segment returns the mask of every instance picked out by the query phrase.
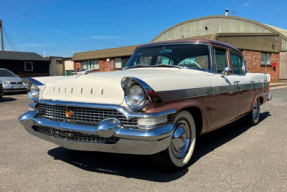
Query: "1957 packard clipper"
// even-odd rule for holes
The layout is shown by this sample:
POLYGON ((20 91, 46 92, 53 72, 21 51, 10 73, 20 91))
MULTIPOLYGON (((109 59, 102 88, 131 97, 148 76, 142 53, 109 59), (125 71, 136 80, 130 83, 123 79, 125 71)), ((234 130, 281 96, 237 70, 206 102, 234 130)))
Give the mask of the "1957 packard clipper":
POLYGON ((260 105, 272 99, 269 90, 270 74, 247 73, 246 64, 240 51, 236 48, 222 42, 205 40, 177 40, 147 44, 137 48, 122 71, 99 73, 87 73, 65 77, 44 77, 23 79, 28 89, 29 97, 34 101, 29 105, 30 109, 20 117, 20 121, 28 132, 35 136, 72 150, 97 151, 113 153, 152 155, 157 165, 166 170, 177 170, 187 165, 193 154, 197 136, 209 132, 232 122, 244 116, 251 125, 258 124, 260 112, 260 105))

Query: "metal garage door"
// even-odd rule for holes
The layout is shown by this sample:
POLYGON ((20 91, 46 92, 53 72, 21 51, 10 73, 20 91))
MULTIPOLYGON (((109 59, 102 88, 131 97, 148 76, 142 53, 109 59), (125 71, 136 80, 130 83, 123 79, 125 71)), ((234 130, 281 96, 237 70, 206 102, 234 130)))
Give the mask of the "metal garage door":
POLYGON ((281 52, 280 55, 280 67, 279 71, 280 69, 279 79, 287 79, 287 52, 281 52))

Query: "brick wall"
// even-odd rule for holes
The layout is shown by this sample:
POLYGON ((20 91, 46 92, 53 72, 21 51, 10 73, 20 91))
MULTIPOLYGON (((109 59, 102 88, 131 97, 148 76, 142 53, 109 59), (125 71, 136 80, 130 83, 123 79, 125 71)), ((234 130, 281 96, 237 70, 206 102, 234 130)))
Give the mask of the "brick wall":
POLYGON ((75 61, 74 64, 74 71, 78 71, 77 68, 78 68, 80 72, 81 70, 81 62, 79 61, 75 61))
MULTIPOLYGON (((115 66, 114 59, 110 59, 110 61, 108 62, 105 60, 99 60, 99 70, 96 70, 96 72, 100 72, 113 71, 118 71, 122 69, 114 69, 114 64, 115 66)), ((76 72, 78 67, 80 72, 81 70, 81 61, 75 61, 74 64, 74 69, 76 72)))
MULTIPOLYGON (((244 50, 242 53, 246 60, 247 64, 247 68, 250 73, 265 73, 265 66, 263 65, 261 65, 261 52, 253 51, 248 51, 244 50)), ((271 75, 271 82, 273 83, 278 81, 279 77, 279 53, 272 53, 271 56, 271 65, 273 62, 276 63, 276 68, 274 69, 273 70, 272 66, 267 66, 267 73, 271 75)))

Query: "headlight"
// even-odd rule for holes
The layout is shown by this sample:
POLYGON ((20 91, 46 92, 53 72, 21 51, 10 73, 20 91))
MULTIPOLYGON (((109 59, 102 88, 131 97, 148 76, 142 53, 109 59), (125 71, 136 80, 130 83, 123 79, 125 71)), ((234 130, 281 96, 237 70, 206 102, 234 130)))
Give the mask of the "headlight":
POLYGON ((137 84, 132 84, 127 91, 125 98, 126 101, 130 108, 134 110, 138 110, 143 108, 146 104, 146 97, 145 92, 141 86, 137 84))
POLYGON ((3 81, 2 84, 4 85, 8 85, 11 84, 7 81, 3 81))
POLYGON ((31 84, 29 88, 28 87, 28 92, 30 99, 34 100, 32 101, 37 101, 39 98, 39 91, 40 91, 38 87, 34 84, 31 84))

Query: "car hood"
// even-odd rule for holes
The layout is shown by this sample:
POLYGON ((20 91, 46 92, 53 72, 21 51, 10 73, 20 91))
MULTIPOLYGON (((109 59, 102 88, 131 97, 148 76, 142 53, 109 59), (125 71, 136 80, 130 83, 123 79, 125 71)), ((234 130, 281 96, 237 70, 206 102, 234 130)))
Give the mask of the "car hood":
MULTIPOLYGON (((93 73, 82 75, 76 75, 65 77, 60 77, 47 83, 43 93, 41 99, 50 100, 70 101, 77 102, 97 103, 106 104, 113 104, 118 105, 122 103, 124 99, 124 93, 121 86, 121 80, 125 77, 136 77, 144 81, 150 85, 155 91, 163 91, 174 87, 181 88, 181 85, 175 84, 174 80, 179 78, 191 76, 191 71, 194 71, 192 76, 197 76, 203 73, 204 75, 204 72, 193 70, 188 71, 184 69, 170 68, 165 69, 159 68, 143 68, 141 69, 133 69, 129 70, 108 72, 100 73, 93 73), (167 78, 158 78, 165 76, 167 78)), ((37 78, 38 81, 41 81, 41 78, 37 78)))
POLYGON ((21 82, 22 81, 21 78, 17 77, 0 77, 1 82, 2 81, 15 82, 21 82))

